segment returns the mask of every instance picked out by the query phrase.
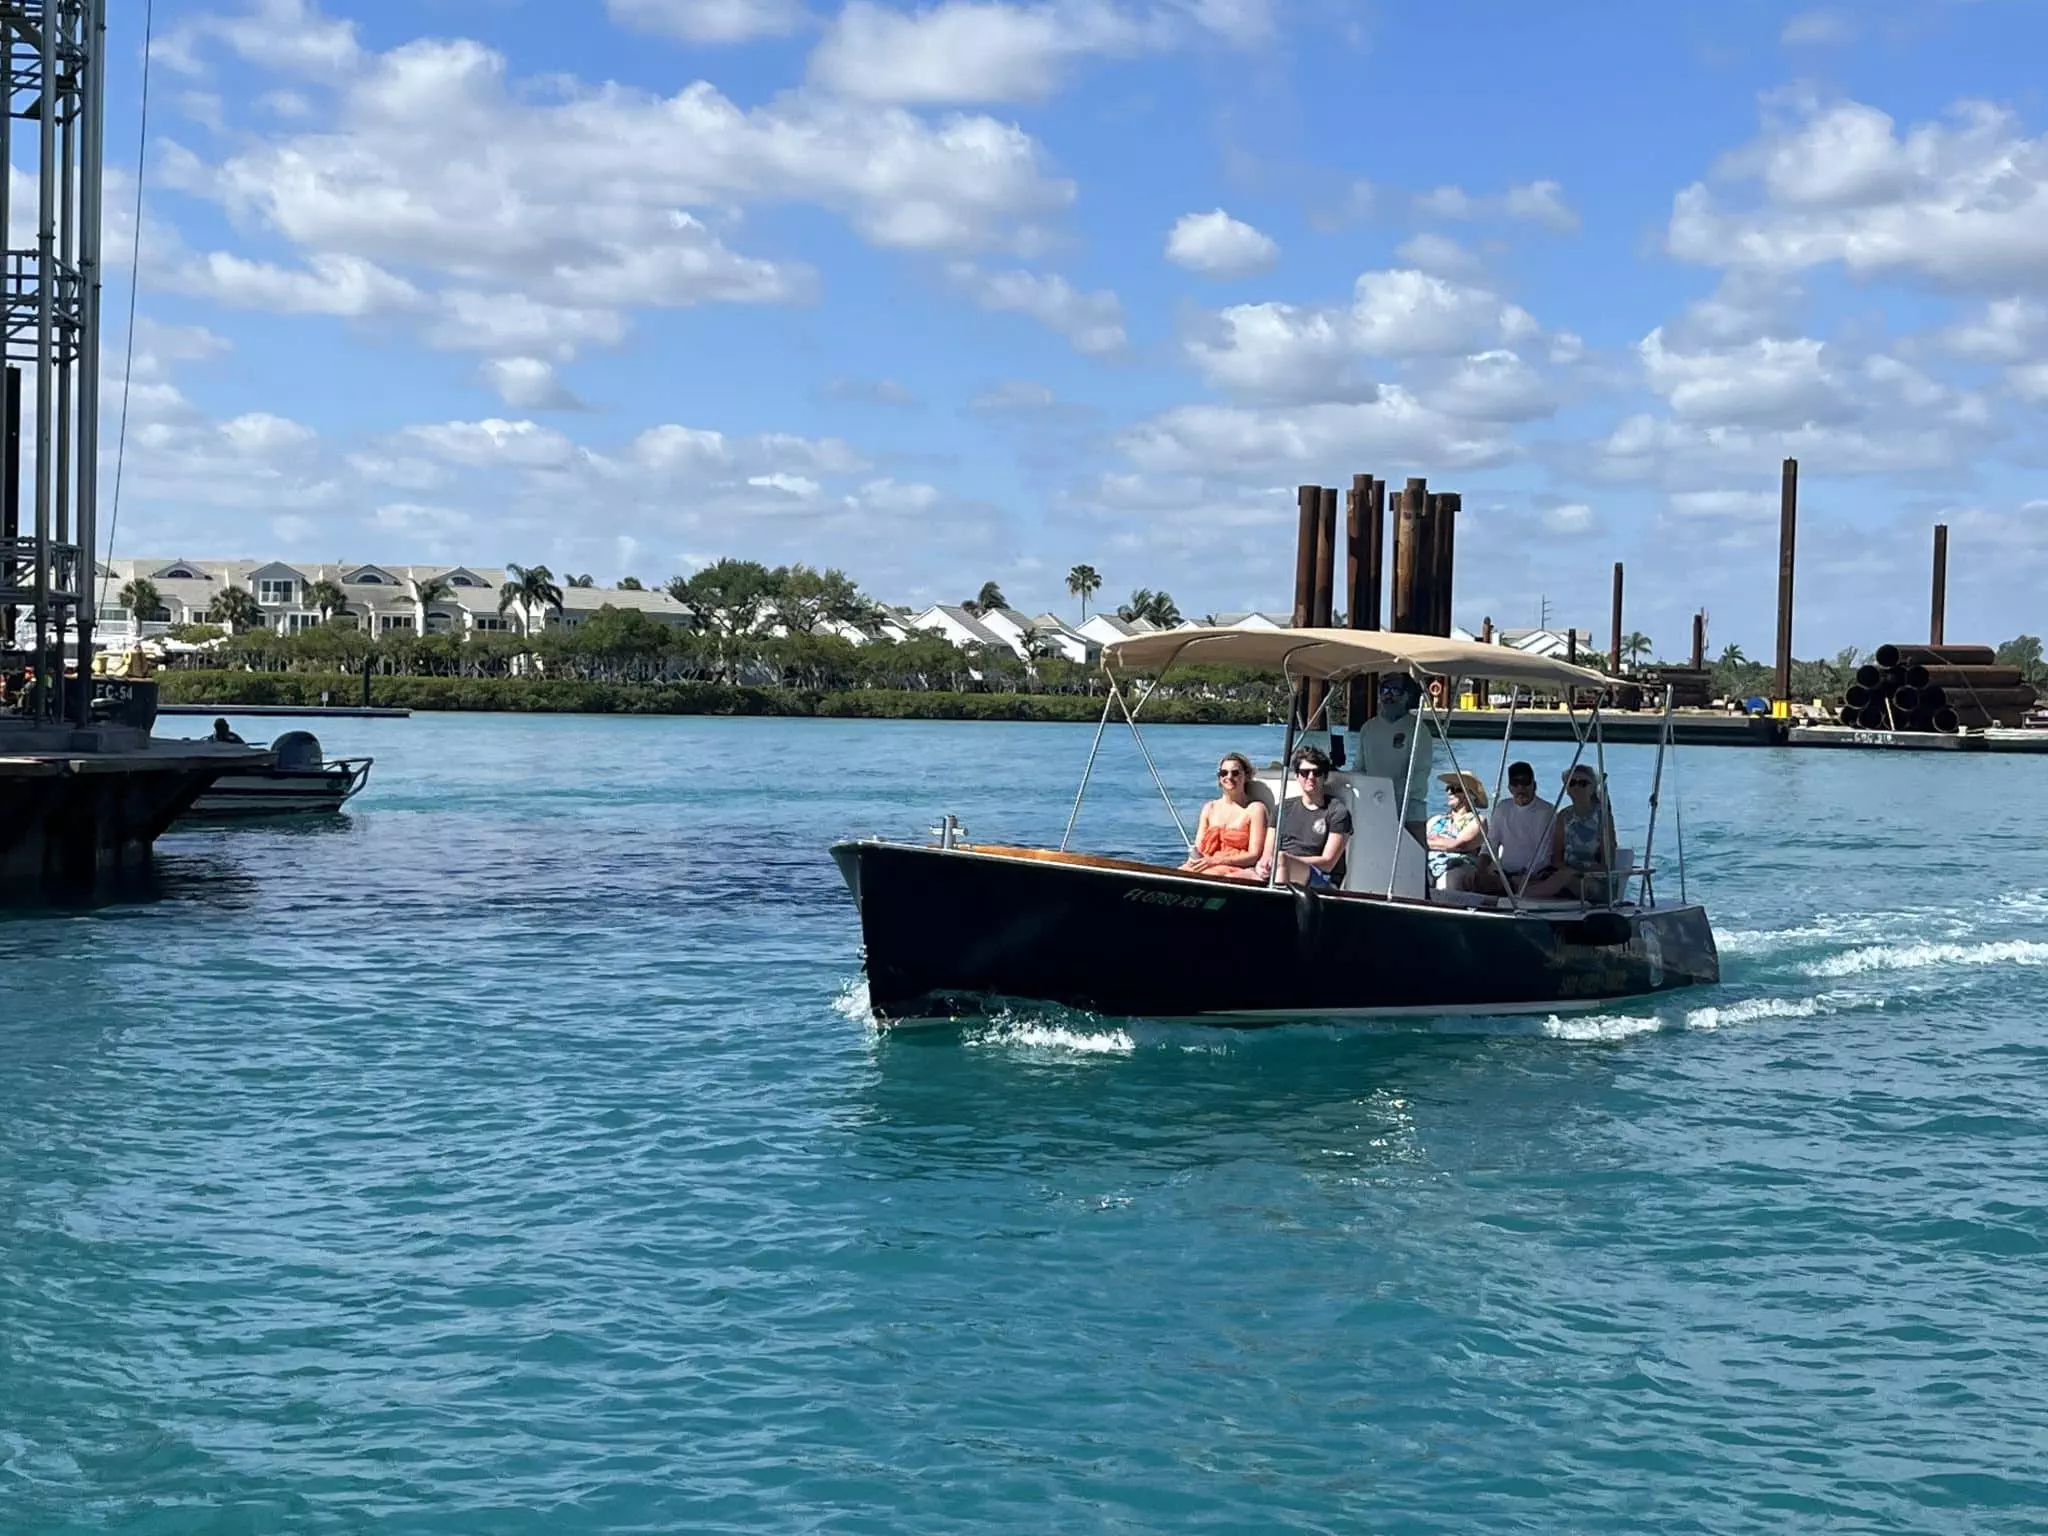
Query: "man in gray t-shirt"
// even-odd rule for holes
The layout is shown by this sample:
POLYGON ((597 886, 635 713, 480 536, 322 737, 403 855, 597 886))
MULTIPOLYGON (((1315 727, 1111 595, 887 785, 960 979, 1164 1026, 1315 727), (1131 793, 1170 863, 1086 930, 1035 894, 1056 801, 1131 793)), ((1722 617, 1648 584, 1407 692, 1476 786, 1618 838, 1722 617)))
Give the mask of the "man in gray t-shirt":
MULTIPOLYGON (((1298 799, 1284 803, 1273 841, 1280 867, 1278 879, 1283 883, 1329 886, 1340 884, 1353 825, 1348 807, 1328 795, 1330 764, 1325 753, 1309 746, 1294 753, 1294 771, 1301 793, 1298 799)), ((1271 855, 1262 857, 1254 872, 1265 880, 1272 871, 1271 855)))

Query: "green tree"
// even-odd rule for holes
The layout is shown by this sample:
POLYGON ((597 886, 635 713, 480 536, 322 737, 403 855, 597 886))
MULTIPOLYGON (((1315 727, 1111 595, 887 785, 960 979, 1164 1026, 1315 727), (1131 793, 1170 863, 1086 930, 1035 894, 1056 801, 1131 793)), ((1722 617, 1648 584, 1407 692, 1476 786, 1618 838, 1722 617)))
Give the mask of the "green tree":
POLYGON ((422 578, 416 577, 410 581, 411 593, 415 608, 416 633, 423 638, 428 634, 429 610, 432 604, 445 601, 454 595, 454 587, 444 576, 435 575, 422 578))
POLYGON ((124 584, 119 596, 121 603, 137 621, 154 621, 169 616, 163 605, 159 589, 147 578, 137 577, 124 584))
POLYGON ((319 612, 323 622, 330 620, 338 613, 346 609, 348 600, 346 592, 341 584, 331 579, 323 578, 308 585, 304 595, 304 605, 319 612))
POLYGON ((529 568, 509 563, 507 569, 509 579, 501 585, 498 612, 502 614, 515 605, 520 611, 523 627, 529 634, 533 631, 535 615, 551 608, 560 616, 563 605, 562 589, 555 584, 550 570, 545 564, 529 568))
POLYGON ((265 624, 265 615, 259 602, 248 589, 239 587, 226 587, 216 595, 208 607, 208 618, 225 626, 229 634, 233 635, 265 624))
POLYGON ((1133 592, 1127 602, 1118 608, 1116 615, 1126 623, 1144 619, 1161 628, 1172 628, 1182 622, 1180 613, 1169 593, 1140 587, 1133 592))
POLYGON ((1622 637, 1620 648, 1623 655, 1627 660, 1631 671, 1636 669, 1641 657, 1653 648, 1653 641, 1646 635, 1639 631, 1632 631, 1622 637))
POLYGON ((1725 647, 1718 664, 1724 667, 1741 667, 1749 664, 1749 660, 1739 645, 1732 643, 1725 647))
POLYGON ((726 558, 709 565, 689 577, 673 576, 666 585, 667 594, 688 609, 697 625, 708 633, 728 638, 753 632, 766 608, 780 593, 781 578, 759 562, 726 558))
POLYGON ((2048 664, 2044 664, 2042 639, 2035 636, 2022 634, 1996 647, 1995 659, 2000 665, 2018 668, 2027 682, 2039 687, 2048 686, 2048 664))
POLYGON ((1102 587, 1102 578, 1092 565, 1078 564, 1071 568, 1067 576, 1067 588, 1071 595, 1079 596, 1081 607, 1081 621, 1086 622, 1089 599, 1102 587))
POLYGON ((791 635, 812 635, 820 623, 827 621, 851 623, 868 617, 874 606, 843 571, 834 568, 820 572, 800 563, 770 573, 778 588, 768 605, 775 620, 791 635))
POLYGON ((617 590, 640 591, 644 590, 641 582, 636 576, 626 575, 620 577, 617 582, 617 590))
POLYGON ((594 575, 586 573, 581 575, 571 574, 565 575, 564 580, 567 586, 571 588, 585 589, 594 588, 594 575))
POLYGON ((975 597, 962 603, 961 607, 971 614, 978 615, 989 610, 1007 607, 1008 602, 998 583, 989 581, 983 583, 975 597))

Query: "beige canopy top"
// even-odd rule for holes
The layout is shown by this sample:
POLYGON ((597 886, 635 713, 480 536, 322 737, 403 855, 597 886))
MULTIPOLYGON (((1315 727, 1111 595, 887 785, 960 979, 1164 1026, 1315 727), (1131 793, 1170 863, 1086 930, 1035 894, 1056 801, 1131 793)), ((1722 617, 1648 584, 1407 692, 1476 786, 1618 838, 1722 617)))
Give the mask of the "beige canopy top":
POLYGON ((1172 664, 1229 666, 1273 670, 1297 678, 1334 680, 1365 673, 1404 673, 1417 676, 1472 677, 1557 689, 1607 687, 1611 680, 1592 670, 1510 647, 1429 635, 1343 628, 1266 629, 1250 628, 1190 628, 1152 632, 1113 642, 1103 650, 1103 666, 1118 671, 1159 671, 1172 664))

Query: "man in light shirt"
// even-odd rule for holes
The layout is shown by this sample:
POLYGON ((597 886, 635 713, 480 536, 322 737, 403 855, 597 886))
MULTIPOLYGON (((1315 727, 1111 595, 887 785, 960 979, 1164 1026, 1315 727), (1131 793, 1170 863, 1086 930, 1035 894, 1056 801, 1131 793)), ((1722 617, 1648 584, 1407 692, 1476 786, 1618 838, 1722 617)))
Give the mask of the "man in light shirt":
POLYGON ((1522 890, 1526 883, 1546 873, 1552 863, 1552 829, 1556 808, 1537 794, 1534 769, 1528 762, 1518 761, 1510 765, 1507 775, 1508 797, 1495 806, 1488 816, 1488 840, 1499 859, 1497 866, 1480 871, 1474 886, 1498 892, 1522 890))
POLYGON ((1358 729, 1357 774, 1388 779, 1402 808, 1403 827, 1419 842, 1424 841, 1433 743, 1428 726, 1414 713, 1421 691, 1412 678, 1399 673, 1385 677, 1380 684, 1377 713, 1358 729))

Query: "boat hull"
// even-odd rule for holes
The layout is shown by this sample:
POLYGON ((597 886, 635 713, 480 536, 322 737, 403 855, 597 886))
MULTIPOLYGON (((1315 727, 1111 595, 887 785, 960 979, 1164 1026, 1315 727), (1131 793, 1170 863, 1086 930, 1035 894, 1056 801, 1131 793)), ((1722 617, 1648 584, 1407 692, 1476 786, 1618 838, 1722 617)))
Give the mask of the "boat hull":
POLYGON ((1253 1024, 1358 1016, 1501 1013, 1581 1007, 1719 982, 1718 958, 1705 912, 1695 905, 1589 912, 1579 908, 1516 913, 1218 880, 1112 860, 1069 861, 1021 850, 1002 853, 861 841, 832 849, 860 911, 871 1009, 883 1020, 931 1018, 982 1011, 991 999, 1041 1000, 1113 1015, 1253 1024))
POLYGON ((262 769, 224 774, 196 800, 184 816, 188 821, 338 812, 363 785, 367 777, 367 761, 327 765, 317 769, 262 769))

